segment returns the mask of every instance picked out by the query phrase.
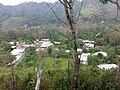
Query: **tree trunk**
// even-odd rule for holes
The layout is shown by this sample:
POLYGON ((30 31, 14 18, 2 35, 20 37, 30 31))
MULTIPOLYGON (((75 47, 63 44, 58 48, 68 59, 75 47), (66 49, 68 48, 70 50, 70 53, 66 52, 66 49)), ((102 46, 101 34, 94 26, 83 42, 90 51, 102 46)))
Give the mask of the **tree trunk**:
POLYGON ((68 52, 68 80, 70 84, 70 56, 68 52))
POLYGON ((15 83, 14 74, 13 67, 11 67, 11 73, 12 85, 11 90, 15 90, 15 83))
POLYGON ((36 68, 37 80, 35 90, 40 90, 40 82, 42 75, 44 64, 40 67, 42 68, 40 70, 37 65, 36 68))
POLYGON ((120 58, 119 56, 119 61, 117 70, 116 81, 118 86, 120 87, 120 58))
POLYGON ((72 39, 73 43, 73 56, 74 64, 73 69, 73 73, 72 86, 74 90, 77 88, 77 84, 79 71, 80 59, 79 61, 77 50, 77 46, 76 35, 76 31, 72 30, 72 34, 73 40, 72 39))

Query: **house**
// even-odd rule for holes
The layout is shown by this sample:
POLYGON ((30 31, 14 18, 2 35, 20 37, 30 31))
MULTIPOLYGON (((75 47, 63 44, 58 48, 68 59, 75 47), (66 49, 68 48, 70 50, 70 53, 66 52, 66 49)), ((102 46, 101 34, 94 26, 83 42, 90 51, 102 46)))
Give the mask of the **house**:
POLYGON ((40 40, 38 38, 35 42, 34 40, 35 45, 38 45, 42 48, 49 48, 47 47, 54 45, 51 43, 52 42, 48 40, 50 39, 44 39, 40 40))
POLYGON ((77 56, 80 58, 80 62, 83 64, 87 64, 87 60, 89 55, 91 54, 89 53, 82 53, 82 54, 77 56))
POLYGON ((20 42, 16 44, 16 46, 11 47, 14 48, 10 53, 11 53, 11 54, 16 56, 16 59, 12 62, 7 65, 9 65, 14 64, 21 59, 24 54, 28 49, 29 51, 29 47, 30 49, 32 45, 24 44, 26 43, 20 43, 20 42))
POLYGON ((9 44, 13 45, 14 44, 16 43, 14 42, 9 42, 9 44))
POLYGON ((47 41, 44 42, 44 40, 40 47, 43 48, 49 48, 47 47, 54 45, 49 41, 45 42, 47 41))
POLYGON ((42 39, 42 41, 51 41, 48 39, 42 39))
POLYGON ((25 48, 20 48, 22 49, 15 49, 10 52, 12 55, 18 55, 24 52, 25 50, 25 48))
POLYGON ((82 52, 82 49, 78 48, 77 51, 78 52, 82 52))
POLYGON ((82 40, 83 43, 94 43, 94 41, 86 40, 82 40))
POLYGON ((94 44, 88 43, 86 43, 82 46, 85 48, 89 49, 90 48, 94 48, 94 44))
POLYGON ((101 64, 96 66, 99 67, 97 68, 108 70, 108 69, 117 68, 119 66, 115 64, 101 64))
POLYGON ((62 42, 56 42, 55 40, 54 44, 58 44, 58 45, 62 42))
POLYGON ((65 52, 69 54, 70 52, 70 50, 65 50, 65 52))
POLYGON ((11 46, 11 49, 15 49, 17 47, 15 46, 11 46))

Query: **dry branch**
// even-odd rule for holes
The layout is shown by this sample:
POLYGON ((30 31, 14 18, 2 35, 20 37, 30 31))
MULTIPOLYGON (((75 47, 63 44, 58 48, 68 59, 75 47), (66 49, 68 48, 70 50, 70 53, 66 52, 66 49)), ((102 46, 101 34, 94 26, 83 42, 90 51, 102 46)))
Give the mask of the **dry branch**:
POLYGON ((41 80, 43 70, 44 64, 43 64, 39 70, 38 64, 36 67, 37 79, 35 90, 40 90, 40 78, 41 80))

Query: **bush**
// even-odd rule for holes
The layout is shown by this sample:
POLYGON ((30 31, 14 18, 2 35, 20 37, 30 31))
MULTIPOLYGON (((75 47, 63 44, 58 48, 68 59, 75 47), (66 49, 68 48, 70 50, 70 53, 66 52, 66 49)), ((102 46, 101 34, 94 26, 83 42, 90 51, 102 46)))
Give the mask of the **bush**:
POLYGON ((101 60, 98 56, 89 56, 88 59, 88 65, 96 66, 96 65, 100 64, 101 60))

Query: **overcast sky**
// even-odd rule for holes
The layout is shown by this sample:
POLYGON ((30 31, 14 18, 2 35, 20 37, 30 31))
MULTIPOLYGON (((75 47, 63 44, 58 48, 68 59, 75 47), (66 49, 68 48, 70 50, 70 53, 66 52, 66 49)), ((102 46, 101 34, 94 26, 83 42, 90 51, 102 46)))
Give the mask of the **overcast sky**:
POLYGON ((5 5, 15 5, 25 2, 45 2, 43 1, 50 2, 54 2, 59 0, 0 0, 0 4, 1 3, 5 5))

